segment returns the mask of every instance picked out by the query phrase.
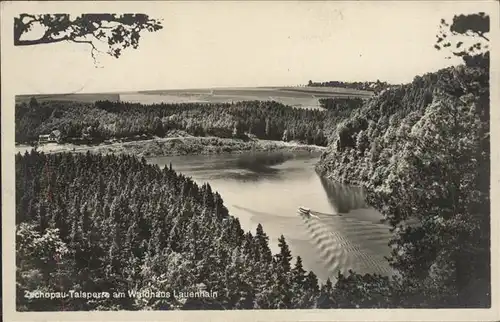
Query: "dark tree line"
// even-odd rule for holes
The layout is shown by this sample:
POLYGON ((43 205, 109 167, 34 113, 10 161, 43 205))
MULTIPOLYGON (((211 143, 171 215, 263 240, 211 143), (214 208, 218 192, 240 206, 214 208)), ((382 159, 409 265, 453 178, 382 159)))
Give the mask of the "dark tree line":
POLYGON ((362 107, 365 101, 364 99, 360 98, 321 98, 319 100, 321 107, 331 111, 335 111, 339 114, 348 115, 354 110, 362 107))
POLYGON ((373 91, 377 93, 391 86, 389 83, 378 80, 375 82, 367 82, 369 81, 361 82, 352 82, 336 81, 314 82, 310 79, 307 86, 316 87, 332 87, 362 90, 373 91))
POLYGON ((169 131, 180 130, 195 136, 213 136, 225 138, 243 138, 254 137, 271 140, 296 141, 323 146, 327 145, 327 139, 324 131, 326 115, 325 111, 293 108, 274 102, 262 102, 256 101, 222 104, 158 104, 148 105, 120 102, 100 101, 93 104, 85 103, 51 101, 39 103, 34 99, 28 104, 22 103, 16 105, 16 142, 20 143, 36 141, 39 135, 48 133, 53 130, 60 130, 67 140, 80 138, 84 135, 96 141, 115 138, 126 138, 136 136, 166 136, 169 131))

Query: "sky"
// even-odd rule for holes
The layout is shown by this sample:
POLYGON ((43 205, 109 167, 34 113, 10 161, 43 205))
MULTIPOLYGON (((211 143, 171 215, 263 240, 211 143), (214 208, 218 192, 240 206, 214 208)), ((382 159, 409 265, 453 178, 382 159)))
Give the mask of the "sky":
POLYGON ((7 15, 15 16, 21 12, 41 13, 60 12, 79 14, 86 12, 141 12, 162 20, 163 29, 154 33, 143 32, 138 49, 127 49, 119 59, 99 54, 97 68, 90 54, 90 47, 84 44, 65 43, 17 47, 9 45, 6 65, 11 72, 18 76, 13 79, 19 94, 56 93, 78 92, 85 93, 161 89, 258 86, 291 86, 305 84, 310 80, 317 81, 339 80, 344 81, 386 81, 396 84, 410 82, 415 76, 460 63, 459 59, 445 60, 446 54, 433 48, 441 18, 449 19, 455 14, 484 11, 491 15, 497 15, 498 7, 493 1, 365 1, 302 1, 274 1, 140 2, 79 2, 45 2, 2 5, 2 34, 12 37, 11 19, 3 19, 7 15))

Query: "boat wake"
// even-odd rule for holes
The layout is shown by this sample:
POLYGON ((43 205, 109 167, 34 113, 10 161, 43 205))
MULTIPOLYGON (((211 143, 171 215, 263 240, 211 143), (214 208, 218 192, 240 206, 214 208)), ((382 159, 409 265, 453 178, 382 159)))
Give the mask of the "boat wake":
POLYGON ((320 257, 329 272, 330 276, 335 276, 340 272, 346 275, 350 269, 358 273, 373 273, 390 276, 395 273, 384 256, 389 255, 390 251, 388 243, 392 235, 387 225, 374 223, 336 214, 328 214, 316 212, 303 207, 300 207, 298 213, 304 222, 308 234, 311 240, 319 252, 320 257))

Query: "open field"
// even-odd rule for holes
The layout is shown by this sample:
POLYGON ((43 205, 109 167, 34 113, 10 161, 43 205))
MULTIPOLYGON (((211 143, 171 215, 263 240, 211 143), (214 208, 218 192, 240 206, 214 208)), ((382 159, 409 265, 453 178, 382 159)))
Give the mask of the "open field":
POLYGON ((41 95, 16 95, 16 103, 29 102, 32 97, 35 97, 37 101, 66 101, 89 102, 93 102, 102 100, 115 101, 120 101, 120 93, 86 93, 84 94, 63 94, 41 95))
POLYGON ((296 87, 251 87, 249 88, 225 88, 205 89, 171 90, 143 91, 132 94, 133 93, 120 95, 121 100, 142 103, 150 103, 173 102, 177 103, 188 102, 227 103, 247 100, 270 101, 274 101, 291 106, 305 108, 319 108, 319 98, 342 97, 351 97, 368 98, 372 96, 373 92, 339 88, 296 87))
POLYGON ((318 87, 262 87, 228 88, 200 89, 170 90, 138 91, 142 94, 164 95, 183 96, 245 96, 266 97, 270 96, 285 97, 302 97, 321 96, 328 97, 345 96, 368 97, 372 95, 372 92, 352 89, 340 88, 318 87))
POLYGON ((352 97, 367 98, 373 95, 373 92, 339 88, 297 87, 251 87, 247 88, 223 88, 205 89, 161 90, 130 92, 104 93, 68 94, 40 95, 18 95, 15 103, 28 102, 33 96, 39 101, 63 101, 94 102, 99 100, 122 101, 145 104, 174 103, 228 103, 240 101, 249 101, 253 100, 264 101, 275 101, 286 105, 303 108, 319 108, 319 99, 333 97, 352 97))

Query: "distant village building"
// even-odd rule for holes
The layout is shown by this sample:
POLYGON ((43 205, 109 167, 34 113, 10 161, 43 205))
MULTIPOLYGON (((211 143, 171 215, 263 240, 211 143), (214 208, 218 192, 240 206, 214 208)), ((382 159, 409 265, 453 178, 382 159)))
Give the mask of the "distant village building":
POLYGON ((59 130, 55 130, 48 134, 39 135, 39 143, 54 143, 52 142, 60 143, 62 138, 62 135, 60 131, 59 130))

